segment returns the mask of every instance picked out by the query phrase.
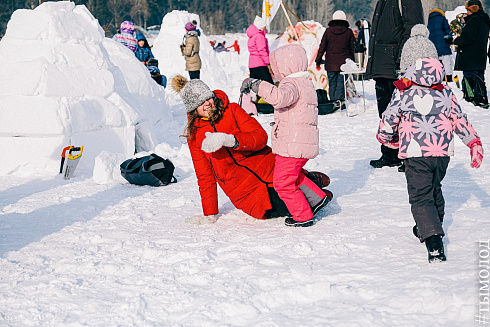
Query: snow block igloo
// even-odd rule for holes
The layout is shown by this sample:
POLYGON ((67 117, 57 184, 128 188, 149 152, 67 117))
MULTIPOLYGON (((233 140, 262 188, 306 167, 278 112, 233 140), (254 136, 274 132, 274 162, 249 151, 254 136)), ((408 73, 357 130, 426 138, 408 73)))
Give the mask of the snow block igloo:
POLYGON ((4 154, 0 169, 0 175, 5 175, 16 171, 27 172, 39 171, 56 173, 59 169, 61 151, 67 145, 84 146, 84 153, 77 169, 92 169, 95 157, 102 151, 120 153, 128 157, 139 151, 148 151, 154 149, 153 122, 160 120, 172 120, 164 89, 153 81, 146 67, 140 63, 129 49, 111 39, 105 38, 103 29, 85 6, 66 1, 56 2, 46 2, 33 10, 16 10, 8 23, 6 34, 0 42, 0 148, 4 154))

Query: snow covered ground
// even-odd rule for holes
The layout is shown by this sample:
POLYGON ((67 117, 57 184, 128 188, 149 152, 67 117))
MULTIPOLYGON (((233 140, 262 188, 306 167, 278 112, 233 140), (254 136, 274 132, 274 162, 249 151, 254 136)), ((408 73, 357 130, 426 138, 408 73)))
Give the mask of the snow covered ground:
MULTIPOLYGON (((220 193, 220 218, 215 224, 198 226, 185 223, 185 219, 201 212, 198 189, 188 148, 179 138, 187 120, 181 101, 175 94, 165 91, 163 119, 171 122, 165 130, 155 128, 154 135, 159 139, 153 152, 173 160, 179 182, 165 187, 139 187, 126 183, 118 174, 118 165, 125 155, 111 152, 112 144, 99 137, 97 146, 105 149, 90 165, 81 163, 72 179, 64 180, 53 171, 36 170, 29 174, 23 169, 0 175, 0 326, 472 326, 479 309, 479 241, 490 240, 490 166, 486 157, 480 170, 470 169, 469 151, 458 139, 443 187, 446 200, 445 245, 448 259, 446 263, 428 264, 425 246, 412 235, 412 220, 404 176, 394 168, 372 169, 368 160, 379 157, 379 145, 375 138, 378 121, 373 81, 365 81, 366 111, 349 118, 345 111, 319 117, 320 135, 320 155, 308 163, 306 168, 323 171, 330 176, 334 201, 318 214, 318 222, 311 228, 287 228, 281 219, 263 221, 254 219, 235 209, 224 194, 220 193)), ((211 87, 224 89, 237 101, 239 83, 229 81, 246 74, 247 51, 243 45, 242 54, 205 52, 209 65, 202 72, 211 87), (221 70, 221 78, 215 78, 212 70, 221 70)), ((461 92, 453 85, 464 110, 481 137, 486 153, 490 153, 490 112, 463 102, 461 92)), ((4 157, 27 158, 6 141, 1 148, 4 157)), ((261 115, 256 118, 269 132, 272 115, 261 115)), ((222 36, 230 45, 236 37, 246 41, 243 35, 222 36)), ((167 59, 178 63, 181 58, 178 50, 167 59)), ((126 103, 137 103, 129 92, 124 92, 126 103)), ((21 117, 27 109, 19 106, 18 113, 21 117)), ((148 76, 135 77, 137 84, 148 76)), ((44 116, 38 115, 38 122, 42 125, 44 116)))

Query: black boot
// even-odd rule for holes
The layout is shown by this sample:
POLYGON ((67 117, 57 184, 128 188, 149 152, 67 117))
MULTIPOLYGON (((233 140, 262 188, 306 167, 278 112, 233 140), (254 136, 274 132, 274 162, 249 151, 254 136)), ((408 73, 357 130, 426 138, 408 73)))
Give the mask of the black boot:
POLYGON ((429 263, 436 261, 446 261, 446 257, 444 253, 444 247, 441 235, 433 235, 424 240, 426 241, 425 242, 428 253, 428 259, 429 263))
POLYGON ((381 168, 385 166, 392 167, 400 166, 402 163, 400 159, 390 159, 383 155, 382 155, 380 159, 370 161, 370 165, 375 168, 381 168))
POLYGON ((309 227, 315 224, 313 218, 307 221, 303 221, 303 222, 296 221, 292 218, 286 218, 285 221, 285 225, 291 227, 309 227))

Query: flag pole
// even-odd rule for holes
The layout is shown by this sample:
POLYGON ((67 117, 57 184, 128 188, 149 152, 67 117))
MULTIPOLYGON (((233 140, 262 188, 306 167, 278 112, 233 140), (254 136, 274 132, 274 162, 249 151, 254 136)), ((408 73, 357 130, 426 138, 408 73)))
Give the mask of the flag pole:
POLYGON ((300 45, 302 46, 301 42, 298 35, 297 34, 296 30, 292 24, 292 23, 288 14, 287 13, 287 12, 282 1, 281 2, 281 8, 283 9, 284 13, 285 14, 290 25, 297 40, 300 45))
POLYGON ((283 4, 288 11, 290 11, 297 20, 302 23, 305 28, 308 29, 308 28, 304 22, 292 11, 289 7, 281 2, 281 4, 283 4))

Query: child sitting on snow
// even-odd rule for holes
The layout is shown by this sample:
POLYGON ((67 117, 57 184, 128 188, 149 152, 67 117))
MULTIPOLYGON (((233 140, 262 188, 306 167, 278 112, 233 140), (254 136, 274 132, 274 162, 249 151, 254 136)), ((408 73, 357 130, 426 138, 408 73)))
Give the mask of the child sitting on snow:
POLYGON ((285 220, 286 226, 301 227, 307 227, 314 224, 313 216, 331 200, 333 196, 331 192, 317 187, 313 189, 321 200, 311 207, 298 186, 300 180, 302 168, 308 160, 316 157, 319 152, 319 134, 317 126, 318 119, 317 96, 313 85, 309 78, 307 57, 303 48, 297 44, 290 44, 279 48, 270 54, 270 62, 274 75, 281 81, 278 87, 268 82, 257 79, 249 78, 244 80, 241 87, 241 93, 247 93, 251 90, 257 94, 274 107, 274 119, 275 123, 271 134, 272 144, 272 150, 276 155, 273 181, 275 190, 286 205, 292 217, 285 220))
POLYGON ((399 147, 399 158, 404 160, 406 168, 405 172, 412 214, 416 224, 413 229, 415 236, 427 246, 429 262, 446 260, 442 239, 444 232, 442 225, 445 203, 441 187, 441 183, 445 175, 450 160, 449 156, 453 155, 453 131, 470 148, 471 160, 471 167, 478 168, 482 163, 483 151, 480 139, 465 115, 451 89, 442 83, 444 76, 443 66, 437 58, 437 52, 434 45, 428 38, 429 32, 424 25, 419 24, 412 28, 410 39, 406 42, 402 50, 400 68, 404 74, 402 79, 395 82, 396 87, 389 105, 383 114, 378 131, 377 138, 384 145, 395 149, 399 147))

